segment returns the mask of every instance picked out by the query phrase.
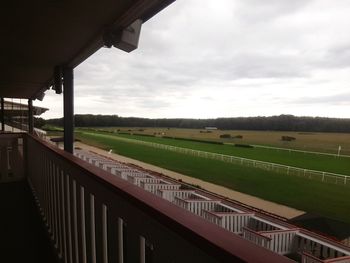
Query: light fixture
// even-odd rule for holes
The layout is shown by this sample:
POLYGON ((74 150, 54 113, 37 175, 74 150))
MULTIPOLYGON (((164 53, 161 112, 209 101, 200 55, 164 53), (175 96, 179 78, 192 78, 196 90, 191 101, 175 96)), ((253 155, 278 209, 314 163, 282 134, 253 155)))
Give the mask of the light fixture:
POLYGON ((54 91, 55 89, 56 94, 61 94, 62 92, 62 67, 60 66, 55 66, 54 69, 54 82, 52 88, 54 91))
POLYGON ((41 101, 44 99, 45 95, 45 93, 44 92, 40 92, 36 95, 36 99, 40 100, 41 101))
POLYGON ((130 52, 136 49, 137 49, 141 30, 142 23, 142 19, 138 19, 135 21, 129 26, 121 31, 116 32, 112 29, 107 30, 104 35, 103 37, 104 45, 109 48, 113 46, 122 50, 129 53, 130 52))

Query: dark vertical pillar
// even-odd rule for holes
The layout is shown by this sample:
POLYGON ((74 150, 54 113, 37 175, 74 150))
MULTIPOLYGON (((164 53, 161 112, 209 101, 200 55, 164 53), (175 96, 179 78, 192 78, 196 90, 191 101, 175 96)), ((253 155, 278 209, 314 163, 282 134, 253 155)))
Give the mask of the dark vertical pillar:
POLYGON ((73 153, 74 131, 74 85, 73 72, 73 68, 69 67, 64 67, 63 70, 63 84, 64 114, 64 150, 68 152, 73 153))
POLYGON ((33 109, 33 104, 32 99, 29 99, 28 102, 28 132, 31 134, 35 133, 34 132, 34 126, 33 109))
POLYGON ((4 115, 4 111, 5 113, 4 108, 4 98, 1 98, 1 110, 0 115, 1 127, 1 131, 4 131, 5 130, 4 115))

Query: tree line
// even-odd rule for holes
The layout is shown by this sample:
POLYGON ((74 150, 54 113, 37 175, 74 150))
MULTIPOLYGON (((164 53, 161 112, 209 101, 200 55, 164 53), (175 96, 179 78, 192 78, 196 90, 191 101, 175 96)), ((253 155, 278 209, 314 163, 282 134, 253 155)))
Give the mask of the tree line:
MULTIPOLYGON (((165 118, 155 119, 132 117, 121 117, 117 115, 104 115, 78 114, 75 117, 75 127, 110 127, 114 126, 118 127, 153 127, 176 128, 184 128, 203 129, 206 127, 215 127, 224 130, 258 130, 281 131, 316 132, 350 132, 350 118, 336 118, 314 117, 301 117, 290 115, 284 115, 265 117, 238 117, 226 118, 204 119, 193 119, 179 118, 167 119, 165 118)), ((63 126, 63 118, 42 120, 36 121, 41 125, 48 124, 58 126, 63 126)))

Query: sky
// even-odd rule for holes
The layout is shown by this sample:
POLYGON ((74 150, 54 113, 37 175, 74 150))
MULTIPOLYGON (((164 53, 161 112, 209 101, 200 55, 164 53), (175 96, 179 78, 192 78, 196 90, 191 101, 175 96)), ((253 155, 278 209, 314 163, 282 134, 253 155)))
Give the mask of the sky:
MULTIPOLYGON (((125 117, 129 116, 153 118, 205 118, 251 116, 268 116, 284 114, 292 114, 298 116, 316 116, 350 118, 350 0, 243 0, 178 0, 150 20, 143 24, 138 49, 129 54, 115 48, 102 48, 75 69, 75 114, 114 114, 125 117)), ((48 90, 43 102, 35 101, 33 105, 46 107, 51 109, 41 117, 48 118, 63 117, 63 96, 48 90)))

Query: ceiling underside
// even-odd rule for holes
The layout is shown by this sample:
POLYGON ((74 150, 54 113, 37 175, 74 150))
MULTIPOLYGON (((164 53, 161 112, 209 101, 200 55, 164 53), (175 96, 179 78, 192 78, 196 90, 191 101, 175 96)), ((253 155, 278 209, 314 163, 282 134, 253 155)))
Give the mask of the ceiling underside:
POLYGON ((35 98, 41 91, 45 91, 52 83, 54 66, 61 65, 75 67, 103 46, 102 36, 106 29, 111 27, 115 30, 121 30, 129 25, 137 19, 146 21, 175 0, 81 0, 56 0, 34 1, 22 0, 24 1, 14 1, 14 5, 9 0, 7 4, 2 4, 0 11, 0 32, 1 36, 0 47, 0 97, 15 98, 35 98))

